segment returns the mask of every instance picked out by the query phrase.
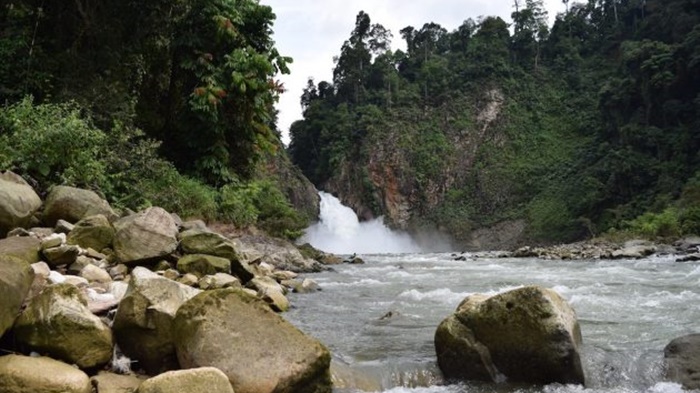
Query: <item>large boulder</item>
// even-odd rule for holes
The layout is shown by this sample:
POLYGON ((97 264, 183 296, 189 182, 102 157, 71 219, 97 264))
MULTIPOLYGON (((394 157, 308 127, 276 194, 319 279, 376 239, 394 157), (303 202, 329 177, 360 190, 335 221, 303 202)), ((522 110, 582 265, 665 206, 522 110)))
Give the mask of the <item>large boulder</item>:
POLYGON ((171 330, 172 323, 178 310, 183 303, 201 291, 160 276, 142 267, 136 267, 132 272, 128 289, 120 303, 113 324, 113 329, 117 342, 124 353, 131 358, 138 360, 137 365, 144 368, 148 373, 153 374, 163 371, 178 368, 171 330))
POLYGON ((192 369, 166 372, 143 382, 139 388, 138 393, 170 393, 174 392, 183 393, 235 393, 226 375, 221 371, 212 367, 203 367, 192 369))
POLYGON ((114 245, 114 250, 118 259, 123 263, 132 264, 143 261, 153 260, 170 254, 177 249, 178 242, 177 237, 178 229, 174 219, 167 211, 158 207, 151 207, 141 212, 123 218, 113 223, 116 230, 114 245))
POLYGON ((23 260, 12 256, 0 254, 0 300, 0 334, 0 338, 12 326, 20 311, 22 305, 32 285, 34 277, 34 272, 30 264, 23 260))
POLYGON ((216 367, 227 375, 236 393, 316 393, 331 392, 329 351, 319 342, 303 333, 272 311, 264 302, 238 289, 223 289, 204 292, 185 303, 178 311, 173 330, 178 359, 182 368, 207 367, 216 367))
POLYGON ((0 239, 0 254, 14 256, 23 260, 30 264, 38 262, 40 259, 40 249, 41 241, 33 236, 26 236, 22 237, 14 236, 3 239, 0 239))
POLYGON ((15 355, 0 356, 0 390, 4 393, 92 393, 89 377, 82 371, 62 362, 46 357, 31 357, 15 355))
POLYGON ((66 186, 56 186, 51 189, 45 201, 43 215, 43 220, 46 225, 53 227, 60 220, 64 220, 73 223, 77 222, 85 217, 98 214, 102 214, 109 218, 113 218, 117 216, 108 203, 93 191, 66 186))
POLYGON ((218 273, 231 273, 231 262, 228 258, 217 257, 212 255, 200 254, 189 254, 180 258, 177 263, 177 270, 182 273, 191 273, 195 275, 199 278, 203 277, 207 275, 212 275, 218 273))
POLYGON ((327 267, 316 260, 305 257, 296 246, 289 242, 282 239, 278 239, 265 236, 244 235, 234 240, 242 260, 252 263, 259 261, 265 262, 280 270, 285 270, 300 273, 311 273, 327 270, 327 267))
POLYGON ((74 229, 67 235, 67 243, 77 245, 85 249, 90 248, 99 251, 111 247, 115 236, 115 231, 107 218, 103 214, 89 216, 84 218, 75 224, 74 229))
POLYGON ((90 368, 107 364, 111 358, 113 350, 113 340, 110 328, 98 317, 91 313, 87 306, 87 301, 81 291, 76 287, 69 284, 55 284, 45 288, 41 294, 33 298, 16 322, 13 331, 17 341, 21 346, 33 351, 47 354, 54 358, 59 359, 71 364, 75 364, 82 368, 90 368))
POLYGON ((691 334, 673 340, 665 347, 664 352, 666 364, 666 377, 668 380, 682 384, 684 388, 689 390, 700 389, 700 334, 691 334))
POLYGON ((0 237, 6 236, 7 232, 17 227, 27 227, 36 211, 41 207, 41 200, 32 187, 19 176, 11 172, 7 171, 0 174, 0 237))
POLYGON ((185 254, 203 254, 215 256, 231 260, 231 273, 238 277, 244 284, 254 277, 254 271, 247 262, 241 259, 239 254, 233 241, 220 234, 211 231, 206 229, 193 228, 180 233, 180 247, 185 254))
POLYGON ((532 286, 518 289, 493 296, 477 295, 466 297, 455 313, 444 320, 436 330, 435 343, 439 366, 448 379, 522 382, 544 384, 553 383, 584 384, 584 375, 580 359, 581 333, 574 310, 555 292, 549 289, 532 286))

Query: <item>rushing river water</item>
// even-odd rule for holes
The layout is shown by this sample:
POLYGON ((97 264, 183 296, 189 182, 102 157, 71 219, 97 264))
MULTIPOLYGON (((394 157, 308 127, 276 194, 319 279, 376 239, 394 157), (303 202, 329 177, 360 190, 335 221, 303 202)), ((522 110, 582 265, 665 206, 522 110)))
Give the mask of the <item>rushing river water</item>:
MULTIPOLYGON (((365 265, 341 265, 328 272, 310 275, 322 288, 321 293, 290 295, 294 308, 284 316, 301 329, 324 342, 334 354, 334 367, 339 378, 336 393, 367 391, 433 393, 539 392, 552 393, 623 393, 634 392, 669 393, 682 391, 679 385, 663 382, 663 349, 671 339, 700 330, 700 263, 675 263, 673 257, 657 257, 639 260, 597 261, 548 261, 537 259, 492 258, 485 254, 468 255, 467 261, 456 261, 450 253, 423 254, 364 254, 365 265), (587 379, 587 387, 552 385, 535 387, 522 385, 471 383, 451 386, 443 381, 436 364, 433 336, 440 321, 452 312, 463 298, 474 293, 496 293, 531 284, 553 288, 569 302, 577 312, 583 335, 582 359, 587 379)), ((367 240, 382 243, 381 237, 367 240)))

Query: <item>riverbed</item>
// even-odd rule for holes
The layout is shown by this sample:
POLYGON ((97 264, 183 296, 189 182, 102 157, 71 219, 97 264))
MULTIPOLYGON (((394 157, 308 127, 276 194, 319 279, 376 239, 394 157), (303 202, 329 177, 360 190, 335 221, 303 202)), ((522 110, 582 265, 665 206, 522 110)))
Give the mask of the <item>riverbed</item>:
POLYGON ((348 375, 334 392, 341 393, 357 392, 359 387, 372 391, 429 393, 534 392, 561 393, 618 393, 639 392, 670 393, 683 391, 678 385, 663 381, 663 349, 672 338, 700 331, 700 263, 676 263, 673 256, 633 260, 552 261, 536 259, 494 258, 484 254, 466 254, 467 261, 456 261, 451 253, 393 254, 362 255, 366 265, 336 265, 333 271, 310 275, 321 286, 322 292, 290 295, 294 308, 284 316, 302 330, 324 342, 334 354, 334 363, 348 375), (583 336, 582 358, 587 380, 586 388, 560 385, 532 386, 475 383, 449 384, 443 381, 436 364, 433 336, 439 322, 452 312, 463 298, 474 293, 494 294, 527 285, 537 285, 552 288, 568 301, 577 312, 583 336))

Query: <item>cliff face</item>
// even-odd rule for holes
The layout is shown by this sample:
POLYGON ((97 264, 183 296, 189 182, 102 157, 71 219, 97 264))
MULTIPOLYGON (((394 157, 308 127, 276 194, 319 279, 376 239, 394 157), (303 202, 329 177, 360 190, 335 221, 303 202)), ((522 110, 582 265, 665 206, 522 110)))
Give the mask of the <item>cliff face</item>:
MULTIPOLYGON (((437 230, 452 235, 461 245, 479 249, 509 247, 517 243, 522 232, 522 225, 497 224, 499 232, 505 227, 519 229, 504 237, 490 236, 488 228, 484 227, 473 235, 471 229, 482 225, 473 223, 467 213, 455 218, 462 221, 458 223, 442 222, 439 216, 449 195, 472 185, 483 188, 489 184, 488 179, 482 179, 486 172, 475 170, 483 151, 501 147, 507 140, 504 130, 503 107, 507 100, 501 89, 493 88, 487 90, 475 100, 462 100, 435 108, 427 109, 418 115, 399 112, 389 112, 390 118, 383 127, 367 134, 354 154, 343 160, 338 169, 321 187, 339 197, 343 203, 354 209, 363 220, 384 216, 385 222, 392 227, 410 231, 437 230)), ((484 204, 496 206, 499 192, 483 189, 484 204)))

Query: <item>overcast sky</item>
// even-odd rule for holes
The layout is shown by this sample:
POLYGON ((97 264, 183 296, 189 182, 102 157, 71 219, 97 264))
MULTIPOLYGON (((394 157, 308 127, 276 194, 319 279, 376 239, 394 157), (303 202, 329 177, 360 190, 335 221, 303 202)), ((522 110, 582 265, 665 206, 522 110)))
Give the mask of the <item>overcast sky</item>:
MULTIPOLYGON (((333 57, 338 55, 343 42, 348 39, 354 27, 356 15, 362 10, 370 16, 372 23, 380 23, 393 33, 392 49, 405 47, 398 31, 409 25, 420 29, 425 23, 434 22, 452 32, 468 18, 476 20, 480 16, 500 16, 510 24, 513 7, 513 0, 260 0, 262 4, 270 5, 277 17, 273 28, 276 45, 281 55, 293 57, 294 61, 290 66, 291 74, 280 77, 287 91, 283 94, 277 107, 280 112, 278 125, 283 134, 285 144, 289 143, 288 130, 291 123, 302 118, 299 99, 309 77, 313 77, 316 82, 332 80, 333 57)), ((564 5, 561 0, 545 0, 551 23, 558 12, 564 12, 564 5)))

